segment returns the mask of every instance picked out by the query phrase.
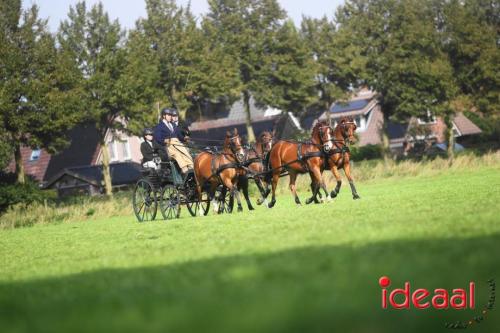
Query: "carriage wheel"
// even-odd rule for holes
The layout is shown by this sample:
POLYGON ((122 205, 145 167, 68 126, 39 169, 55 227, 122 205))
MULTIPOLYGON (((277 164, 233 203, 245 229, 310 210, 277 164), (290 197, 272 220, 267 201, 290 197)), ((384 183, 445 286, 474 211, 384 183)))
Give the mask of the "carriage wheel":
POLYGON ((216 192, 215 196, 219 206, 218 211, 219 214, 226 213, 232 213, 234 205, 234 200, 231 200, 231 195, 227 188, 225 187, 219 187, 216 192))
POLYGON ((137 183, 133 193, 133 206, 135 215, 139 222, 148 221, 154 220, 156 216, 158 203, 156 197, 156 192, 152 184, 148 181, 144 179, 140 179, 137 183))
POLYGON ((160 208, 162 215, 165 220, 177 219, 180 215, 180 197, 179 192, 175 186, 171 185, 167 185, 162 189, 160 203, 160 208))
POLYGON ((193 217, 197 216, 200 213, 204 215, 207 215, 209 211, 210 205, 209 196, 208 198, 208 193, 204 191, 202 194, 201 200, 200 202, 196 196, 195 200, 197 201, 187 201, 186 204, 188 210, 193 217))

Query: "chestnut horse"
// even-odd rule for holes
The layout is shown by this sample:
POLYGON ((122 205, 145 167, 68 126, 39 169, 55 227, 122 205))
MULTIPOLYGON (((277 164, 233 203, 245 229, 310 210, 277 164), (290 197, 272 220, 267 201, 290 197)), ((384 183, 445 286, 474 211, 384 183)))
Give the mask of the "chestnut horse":
POLYGON ((309 173, 315 189, 311 198, 306 201, 306 203, 312 202, 321 187, 325 193, 327 200, 330 200, 329 195, 322 177, 321 171, 324 160, 323 156, 333 147, 333 131, 327 122, 323 121, 318 123, 313 127, 311 138, 312 143, 305 143, 280 140, 272 147, 270 154, 270 162, 272 174, 272 198, 269 204, 270 208, 274 206, 276 202, 275 195, 276 189, 282 169, 288 170, 290 178, 289 187, 295 199, 296 204, 301 204, 300 200, 297 194, 295 182, 298 174, 309 173))
POLYGON ((202 189, 207 181, 210 183, 209 196, 209 200, 212 201, 216 212, 218 212, 217 204, 214 199, 216 189, 221 183, 229 190, 232 197, 236 196, 238 204, 238 211, 242 211, 242 207, 240 197, 237 188, 237 184, 240 173, 240 163, 244 161, 245 153, 241 141, 236 128, 233 132, 227 131, 222 153, 215 154, 210 152, 203 152, 196 156, 194 163, 194 169, 197 187, 198 197, 201 202, 202 198, 202 189))
POLYGON ((353 199, 360 199, 360 197, 356 190, 350 168, 350 153, 347 144, 356 142, 354 134, 357 127, 352 117, 343 117, 338 123, 333 132, 334 140, 333 139, 334 147, 329 151, 328 166, 337 180, 336 188, 331 193, 331 197, 335 198, 339 193, 342 183, 341 177, 338 169, 343 168, 345 174, 348 179, 353 197, 353 199))
POLYGON ((264 173, 266 169, 267 156, 271 149, 275 132, 264 131, 259 135, 255 144, 247 150, 247 154, 245 160, 242 164, 244 168, 241 173, 238 183, 238 188, 243 192, 249 211, 254 209, 249 198, 248 191, 249 177, 253 178, 258 188, 262 198, 257 201, 258 205, 262 204, 269 193, 268 184, 265 179, 264 173))

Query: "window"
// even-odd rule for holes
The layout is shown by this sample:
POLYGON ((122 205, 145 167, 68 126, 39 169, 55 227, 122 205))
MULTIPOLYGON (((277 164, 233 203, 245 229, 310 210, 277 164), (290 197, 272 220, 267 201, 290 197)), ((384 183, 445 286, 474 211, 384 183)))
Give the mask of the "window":
POLYGON ((356 125, 358 129, 361 129, 361 116, 356 116, 354 119, 356 125))
POLYGON ((108 145, 110 160, 111 161, 115 161, 119 158, 118 157, 116 146, 116 143, 113 139, 108 145))
POLYGON ((124 160, 130 160, 131 158, 130 145, 128 137, 125 141, 122 142, 122 155, 124 160))
POLYGON ((434 124, 436 123, 436 119, 434 115, 428 110, 427 109, 427 113, 425 117, 423 118, 417 118, 418 124, 421 125, 430 124, 434 124))
POLYGON ((40 158, 41 152, 41 150, 39 149, 35 149, 34 151, 33 149, 30 157, 30 161, 36 161, 40 158))

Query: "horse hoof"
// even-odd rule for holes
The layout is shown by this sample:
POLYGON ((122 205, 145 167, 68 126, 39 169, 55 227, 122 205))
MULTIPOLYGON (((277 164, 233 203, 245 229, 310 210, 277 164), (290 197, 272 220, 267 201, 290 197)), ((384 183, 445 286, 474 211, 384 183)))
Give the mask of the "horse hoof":
POLYGON ((359 195, 358 194, 354 194, 356 195, 353 195, 353 200, 361 199, 359 195))
POLYGON ((310 198, 306 200, 306 205, 307 205, 311 204, 314 200, 315 199, 310 198))
POLYGON ((269 202, 268 207, 269 208, 273 208, 276 202, 274 199, 273 201, 269 202))
POLYGON ((336 198, 337 196, 337 192, 336 191, 332 191, 330 195, 332 199, 333 198, 336 198))
POLYGON ((262 205, 263 201, 260 200, 262 199, 257 199, 257 203, 256 201, 257 205, 261 206, 259 205, 262 205))
POLYGON ((255 208, 251 206, 249 208, 250 212, 251 211, 255 210, 255 208))

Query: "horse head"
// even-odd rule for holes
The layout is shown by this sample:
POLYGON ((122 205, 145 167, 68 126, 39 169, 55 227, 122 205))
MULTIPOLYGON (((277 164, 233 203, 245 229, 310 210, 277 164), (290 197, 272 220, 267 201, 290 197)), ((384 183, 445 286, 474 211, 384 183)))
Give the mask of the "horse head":
POLYGON ((333 146, 333 131, 331 127, 328 122, 324 121, 319 121, 314 127, 312 133, 312 137, 311 139, 313 143, 317 145, 321 145, 325 152, 330 151, 333 146))
POLYGON ((347 141, 349 143, 355 143, 356 141, 355 132, 357 128, 356 124, 353 119, 352 117, 345 117, 341 118, 336 127, 335 132, 340 132, 341 135, 343 140, 347 141))
POLYGON ((227 131, 226 136, 224 143, 224 150, 230 150, 230 151, 234 156, 238 162, 243 162, 243 161, 245 157, 245 152, 243 148, 241 137, 240 137, 236 128, 234 128, 233 132, 229 131, 227 131))
POLYGON ((256 147, 257 153, 262 156, 266 155, 271 149, 273 144, 274 132, 272 133, 268 131, 263 131, 259 136, 257 140, 256 147))

